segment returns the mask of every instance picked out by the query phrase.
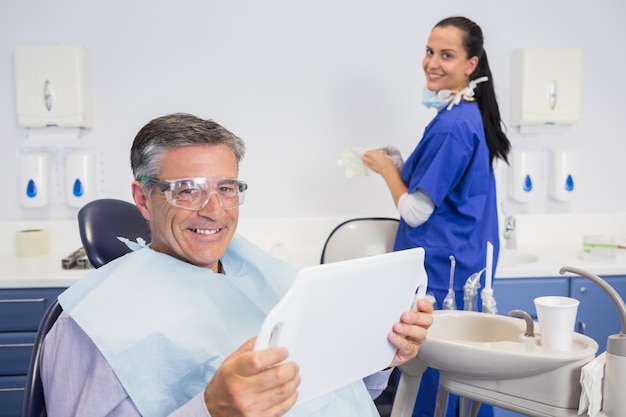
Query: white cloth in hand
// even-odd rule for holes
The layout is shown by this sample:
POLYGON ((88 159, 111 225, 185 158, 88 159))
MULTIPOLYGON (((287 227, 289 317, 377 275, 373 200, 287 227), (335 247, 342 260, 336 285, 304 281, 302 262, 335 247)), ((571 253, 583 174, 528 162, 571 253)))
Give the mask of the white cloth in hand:
MULTIPOLYGON (((369 174, 369 170, 363 163, 363 155, 365 151, 364 148, 356 147, 345 148, 342 153, 341 158, 337 161, 337 165, 345 168, 345 175, 349 178, 357 176, 364 176, 369 174)), ((404 164, 400 151, 396 148, 390 145, 387 145, 379 149, 387 158, 391 160, 398 170, 401 171, 404 164)))
POLYGON ((337 165, 345 168, 345 175, 349 178, 357 176, 363 176, 368 175, 368 169, 363 163, 363 153, 365 152, 362 148, 356 147, 352 147, 350 148, 346 148, 342 153, 341 158, 337 161, 337 165))

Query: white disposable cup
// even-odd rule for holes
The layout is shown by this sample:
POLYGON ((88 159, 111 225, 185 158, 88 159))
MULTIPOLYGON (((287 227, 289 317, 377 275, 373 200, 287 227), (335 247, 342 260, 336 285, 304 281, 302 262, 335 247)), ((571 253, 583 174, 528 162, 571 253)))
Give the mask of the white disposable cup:
POLYGON ((570 351, 579 301, 573 298, 561 296, 543 296, 534 299, 534 303, 536 308, 541 335, 540 339, 541 345, 547 348, 562 351, 570 351))

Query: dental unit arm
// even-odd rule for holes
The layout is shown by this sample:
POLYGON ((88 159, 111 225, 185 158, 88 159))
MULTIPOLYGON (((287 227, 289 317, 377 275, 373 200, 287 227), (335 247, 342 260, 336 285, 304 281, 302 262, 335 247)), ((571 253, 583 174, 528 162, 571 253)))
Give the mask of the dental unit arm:
POLYGON ((606 358, 604 376, 602 403, 602 412, 607 416, 612 417, 622 415, 626 407, 626 396, 620 394, 617 390, 622 390, 626 383, 626 306, 619 293, 603 279, 582 269, 569 266, 565 266, 560 269, 560 274, 564 274, 570 272, 589 279, 601 287, 608 295, 614 303, 617 309, 621 319, 621 333, 608 336, 606 351, 606 358))

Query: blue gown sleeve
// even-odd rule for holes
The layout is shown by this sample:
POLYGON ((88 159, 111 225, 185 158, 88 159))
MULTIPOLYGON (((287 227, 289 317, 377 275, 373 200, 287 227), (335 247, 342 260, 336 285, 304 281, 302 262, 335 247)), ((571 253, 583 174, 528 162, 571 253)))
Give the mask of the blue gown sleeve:
POLYGON ((421 141, 416 151, 420 154, 419 162, 412 167, 412 171, 409 175, 410 180, 408 186, 409 192, 412 193, 420 189, 426 192, 431 198, 435 206, 440 206, 444 199, 461 179, 471 159, 473 150, 467 146, 466 142, 458 138, 456 134, 448 131, 427 136, 421 141))

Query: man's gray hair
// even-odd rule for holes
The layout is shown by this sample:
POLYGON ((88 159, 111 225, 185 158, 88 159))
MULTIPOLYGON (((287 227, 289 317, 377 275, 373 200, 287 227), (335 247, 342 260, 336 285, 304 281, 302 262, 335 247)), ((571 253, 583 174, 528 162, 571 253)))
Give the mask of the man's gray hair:
POLYGON ((151 121, 142 128, 135 137, 131 149, 131 168, 135 179, 140 181, 142 177, 158 178, 160 161, 165 151, 172 148, 200 145, 227 145, 235 156, 238 166, 245 153, 245 145, 243 140, 212 120, 205 120, 190 114, 178 113, 160 117, 151 121))

